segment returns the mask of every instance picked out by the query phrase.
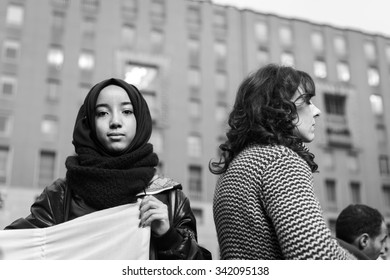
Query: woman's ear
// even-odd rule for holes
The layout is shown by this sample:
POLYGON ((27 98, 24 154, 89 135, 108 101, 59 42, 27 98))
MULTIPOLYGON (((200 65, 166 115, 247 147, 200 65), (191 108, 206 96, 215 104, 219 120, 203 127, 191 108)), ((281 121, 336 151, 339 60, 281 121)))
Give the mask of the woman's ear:
POLYGON ((363 249, 367 247, 369 242, 369 235, 366 233, 361 234, 358 238, 357 236, 358 244, 359 249, 363 249))

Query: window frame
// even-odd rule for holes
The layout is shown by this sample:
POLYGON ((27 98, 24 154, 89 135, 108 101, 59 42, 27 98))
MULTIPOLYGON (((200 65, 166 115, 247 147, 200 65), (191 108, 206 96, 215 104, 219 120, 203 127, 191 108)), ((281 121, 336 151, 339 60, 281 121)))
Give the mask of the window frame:
POLYGON ((10 39, 6 39, 3 43, 3 48, 2 53, 3 61, 6 63, 17 63, 19 60, 21 56, 21 45, 19 41, 10 39), (7 54, 9 49, 13 49, 15 52, 15 56, 13 57, 9 57, 7 54))

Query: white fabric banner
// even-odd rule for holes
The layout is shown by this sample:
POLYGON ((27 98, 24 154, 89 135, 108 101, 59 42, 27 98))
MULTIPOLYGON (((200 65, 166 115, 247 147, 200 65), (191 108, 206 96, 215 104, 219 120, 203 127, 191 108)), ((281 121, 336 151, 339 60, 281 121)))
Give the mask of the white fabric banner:
POLYGON ((64 260, 81 260, 85 259, 96 260, 120 259, 125 260, 132 260, 149 259, 150 227, 144 228, 139 228, 139 203, 124 205, 95 212, 61 224, 47 228, 29 229, 7 230, 0 231, 0 259, 27 260, 57 259, 64 260))

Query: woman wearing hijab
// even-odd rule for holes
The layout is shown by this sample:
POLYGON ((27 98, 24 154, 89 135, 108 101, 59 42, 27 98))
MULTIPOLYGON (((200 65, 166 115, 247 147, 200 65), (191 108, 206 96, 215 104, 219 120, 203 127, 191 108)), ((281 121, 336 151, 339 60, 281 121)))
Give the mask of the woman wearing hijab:
POLYGON ((157 175, 155 168, 158 164, 158 157, 153 151, 153 146, 148 142, 152 132, 152 121, 147 104, 137 88, 122 80, 111 78, 96 84, 87 95, 78 113, 73 134, 73 143, 76 155, 67 157, 65 165, 67 169, 66 179, 58 179, 44 190, 31 207, 31 213, 28 217, 19 219, 4 229, 42 228, 57 225, 93 212, 135 202, 141 197, 139 216, 141 227, 151 226, 150 259, 211 259, 210 253, 197 244, 196 222, 188 200, 181 190, 181 185, 168 178, 162 178, 157 175))

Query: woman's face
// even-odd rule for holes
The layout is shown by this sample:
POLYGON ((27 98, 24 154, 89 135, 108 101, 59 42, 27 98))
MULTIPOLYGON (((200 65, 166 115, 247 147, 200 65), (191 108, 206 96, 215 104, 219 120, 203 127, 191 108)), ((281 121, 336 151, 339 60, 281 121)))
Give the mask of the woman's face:
POLYGON ((320 116, 321 111, 312 103, 310 99, 309 99, 304 96, 303 90, 300 86, 290 101, 294 102, 297 108, 297 112, 298 116, 294 122, 295 127, 294 131, 294 135, 298 137, 304 142, 310 142, 314 140, 315 134, 315 119, 320 116))
POLYGON ((130 144, 135 136, 137 123, 129 96, 123 88, 113 85, 111 85, 104 88, 100 93, 97 100, 95 110, 95 122, 97 139, 109 152, 120 152, 126 149, 130 144))

